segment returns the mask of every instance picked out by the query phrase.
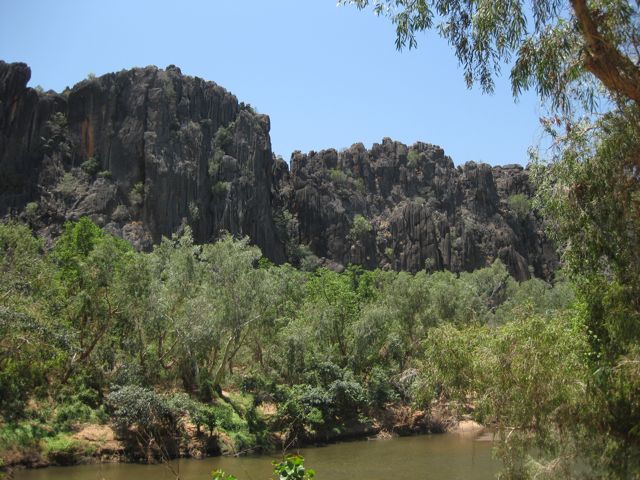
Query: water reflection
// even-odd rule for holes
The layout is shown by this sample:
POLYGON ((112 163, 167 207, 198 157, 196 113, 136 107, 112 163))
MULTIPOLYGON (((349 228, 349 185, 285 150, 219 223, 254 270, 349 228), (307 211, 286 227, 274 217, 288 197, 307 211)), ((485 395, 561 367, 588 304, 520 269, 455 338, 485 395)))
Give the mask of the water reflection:
MULTIPOLYGON (((386 440, 357 441, 304 449, 299 452, 305 456, 305 463, 316 470, 318 480, 426 480, 430 479, 447 480, 469 480, 492 479, 498 468, 498 464, 491 456, 491 443, 455 434, 438 435, 397 438, 386 440)), ((16 475, 16 480, 167 480, 176 479, 171 469, 179 472, 181 480, 208 480, 212 470, 220 468, 237 476, 239 480, 267 480, 272 478, 272 460, 278 459, 278 454, 236 458, 220 457, 198 460, 187 459, 171 462, 171 468, 160 465, 110 464, 70 467, 55 467, 39 470, 23 471, 16 475)))

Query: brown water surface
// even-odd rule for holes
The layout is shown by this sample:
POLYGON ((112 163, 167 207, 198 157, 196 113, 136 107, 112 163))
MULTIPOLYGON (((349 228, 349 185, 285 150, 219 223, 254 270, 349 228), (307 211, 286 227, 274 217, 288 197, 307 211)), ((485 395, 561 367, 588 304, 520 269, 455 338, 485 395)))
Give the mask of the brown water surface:
MULTIPOLYGON (((441 434, 366 441, 358 441, 334 444, 325 447, 307 448, 300 451, 305 458, 305 464, 317 470, 316 480, 476 480, 493 478, 499 465, 491 456, 491 443, 455 434, 441 434)), ((21 471, 16 475, 15 480, 168 480, 177 478, 166 465, 103 464, 71 467, 52 467, 40 470, 21 471)), ((278 459, 278 455, 247 456, 238 458, 216 457, 203 460, 184 459, 170 463, 171 467, 178 472, 180 480, 210 480, 210 471, 220 468, 237 476, 239 480, 268 480, 272 478, 272 460, 278 459)))

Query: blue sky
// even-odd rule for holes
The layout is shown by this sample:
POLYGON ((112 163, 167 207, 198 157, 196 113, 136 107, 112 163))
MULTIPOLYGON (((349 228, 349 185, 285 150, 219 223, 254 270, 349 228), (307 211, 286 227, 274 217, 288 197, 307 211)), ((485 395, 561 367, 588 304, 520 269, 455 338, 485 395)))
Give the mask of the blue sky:
POLYGON ((492 164, 527 163, 527 148, 539 141, 541 133, 538 119, 542 114, 534 93, 525 95, 516 103, 511 96, 507 71, 492 96, 482 94, 479 88, 468 90, 451 49, 434 34, 420 35, 418 50, 398 52, 395 48, 395 33, 390 21, 350 7, 336 7, 336 0, 154 0, 66 1, 0 0, 0 60, 27 62, 32 68, 31 86, 40 85, 47 89, 61 90, 85 78, 90 72, 98 75, 136 66, 176 64, 185 73, 214 81, 271 117, 273 151, 288 160, 293 150, 309 151, 332 147, 339 149, 361 141, 368 147, 386 136, 410 144, 418 140, 441 145, 458 165, 470 160, 492 164))

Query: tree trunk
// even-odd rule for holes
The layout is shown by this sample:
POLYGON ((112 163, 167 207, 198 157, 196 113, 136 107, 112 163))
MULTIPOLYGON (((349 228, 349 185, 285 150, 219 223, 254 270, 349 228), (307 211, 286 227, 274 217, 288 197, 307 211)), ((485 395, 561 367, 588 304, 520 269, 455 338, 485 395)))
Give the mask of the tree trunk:
POLYGON ((586 0, 571 0, 571 4, 579 24, 584 39, 587 46, 585 65, 588 70, 599 79, 610 92, 622 95, 632 100, 640 107, 640 70, 628 57, 623 54, 598 31, 598 24, 588 7, 586 0))

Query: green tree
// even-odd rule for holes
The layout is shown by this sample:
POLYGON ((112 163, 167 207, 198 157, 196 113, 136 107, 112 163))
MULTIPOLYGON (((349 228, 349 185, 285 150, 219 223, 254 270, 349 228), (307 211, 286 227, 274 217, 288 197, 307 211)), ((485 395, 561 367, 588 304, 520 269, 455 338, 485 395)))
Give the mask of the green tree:
POLYGON ((111 342, 111 334, 119 330, 126 336, 127 328, 117 328, 122 324, 127 322, 126 307, 131 298, 131 291, 123 286, 122 278, 127 263, 133 259, 134 253, 130 244, 109 234, 106 234, 86 217, 79 221, 66 223, 64 231, 51 253, 52 258, 56 264, 64 298, 61 313, 72 333, 73 343, 73 351, 61 380, 65 383, 78 367, 89 366, 101 372, 101 364, 91 361, 95 353, 110 355, 113 350, 108 346, 111 342))
POLYGON ((486 92, 494 89, 494 78, 507 62, 512 62, 511 78, 514 95, 534 87, 542 98, 551 100, 554 106, 568 108, 572 98, 591 104, 597 92, 593 77, 613 95, 640 103, 640 70, 635 60, 640 38, 638 8, 636 4, 621 0, 599 1, 576 0, 494 1, 443 0, 340 0, 339 4, 353 4, 362 9, 371 6, 377 14, 388 16, 396 26, 398 48, 417 46, 416 33, 434 29, 452 46, 463 68, 465 80, 469 86, 477 82, 486 92))
MULTIPOLYGON (((640 249, 640 183, 638 179, 640 143, 640 68, 636 57, 640 43, 640 19, 638 3, 621 0, 592 1, 584 0, 499 1, 417 0, 344 0, 361 8, 371 5, 378 14, 388 15, 397 27, 397 47, 416 47, 416 32, 434 28, 451 44, 463 68, 468 86, 478 82, 485 91, 492 91, 494 77, 506 63, 512 65, 510 78, 514 95, 534 87, 542 100, 550 103, 552 116, 541 121, 554 142, 548 158, 541 158, 534 152, 534 175, 538 186, 537 203, 558 246, 569 275, 577 287, 577 296, 584 311, 577 316, 588 330, 590 350, 582 360, 591 374, 585 377, 587 402, 573 418, 578 426, 565 441, 577 444, 593 468, 612 478, 629 478, 640 469, 640 400, 640 372, 631 366, 640 362, 640 249), (599 102, 603 112, 595 112, 599 102)), ((517 423, 517 418, 506 415, 502 420, 517 423)))
MULTIPOLYGON (((228 234, 215 243, 201 246, 194 245, 190 229, 186 228, 182 236, 163 240, 152 255, 152 271, 155 279, 152 288, 154 308, 149 332, 154 338, 156 357, 164 370, 168 370, 177 363, 185 389, 191 392, 198 391, 206 400, 219 388, 226 375, 233 372, 234 359, 252 342, 261 342, 255 335, 262 329, 262 324, 272 318, 276 301, 271 285, 264 280, 269 276, 266 269, 257 268, 261 255, 259 248, 248 245, 248 239, 236 240, 228 234)), ((253 343, 259 358, 261 345, 253 343)))
MULTIPOLYGON (((586 395, 589 372, 584 360, 588 352, 587 332, 578 316, 564 312, 560 314, 544 316, 525 315, 496 329, 476 325, 458 328, 448 323, 432 330, 425 345, 426 353, 416 390, 426 403, 437 397, 463 409, 470 402, 474 404, 476 418, 496 426, 499 438, 498 452, 504 463, 504 475, 508 478, 574 478, 577 457, 584 451, 580 441, 584 424, 580 422, 583 412, 594 407, 586 395)), ((601 464, 593 464, 593 472, 602 473, 601 464)))
MULTIPOLYGON (((303 321, 309 325, 306 329, 310 335, 319 341, 315 347, 321 351, 340 366, 347 366, 351 353, 351 340, 352 327, 359 314, 360 304, 357 291, 357 286, 349 275, 337 273, 324 268, 318 270, 310 279, 307 285, 307 293, 304 306, 303 321)), ((309 337, 309 345, 313 343, 309 337)))
POLYGON ((28 399, 35 394, 47 394, 43 390, 65 355, 70 343, 63 326, 51 314, 59 294, 55 273, 43 255, 43 245, 24 224, 9 223, 0 225, 0 414, 6 419, 13 420, 22 416, 28 399))

